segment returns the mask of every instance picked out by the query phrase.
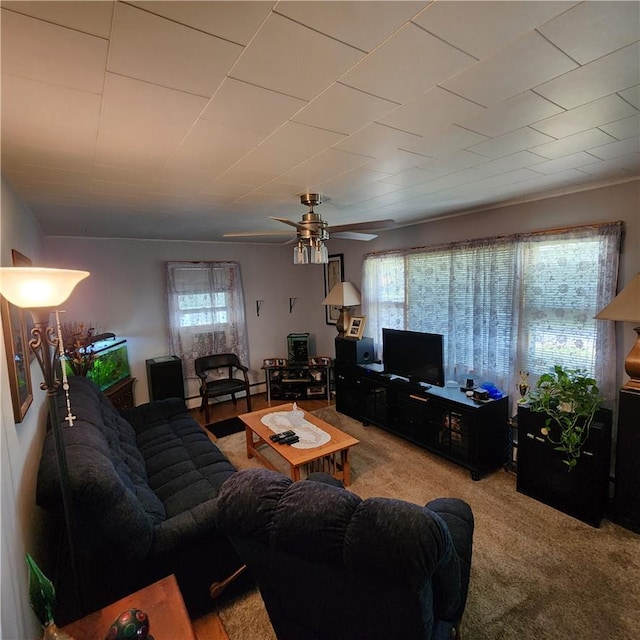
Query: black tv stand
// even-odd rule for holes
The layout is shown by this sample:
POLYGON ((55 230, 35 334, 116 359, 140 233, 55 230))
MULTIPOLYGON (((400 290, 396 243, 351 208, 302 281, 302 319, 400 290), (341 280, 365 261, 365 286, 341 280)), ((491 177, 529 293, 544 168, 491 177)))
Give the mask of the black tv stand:
POLYGON ((378 365, 355 365, 335 360, 336 410, 367 424, 372 424, 380 427, 460 465, 469 469, 473 480, 479 480, 482 475, 503 465, 508 452, 508 397, 481 403, 469 398, 457 388, 431 386, 426 389, 421 383, 389 378, 378 365))

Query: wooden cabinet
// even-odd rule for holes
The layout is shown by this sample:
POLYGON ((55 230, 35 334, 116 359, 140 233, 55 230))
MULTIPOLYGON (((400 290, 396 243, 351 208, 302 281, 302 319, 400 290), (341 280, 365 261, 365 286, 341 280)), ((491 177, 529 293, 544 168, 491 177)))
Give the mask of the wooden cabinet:
POLYGON ((483 402, 471 400, 457 388, 426 387, 383 375, 378 365, 358 366, 346 365, 336 360, 336 409, 367 424, 375 424, 470 470, 472 479, 479 480, 481 475, 504 464, 508 446, 508 398, 483 402))
POLYGON ((294 400, 305 399, 331 399, 331 388, 333 364, 331 358, 312 358, 308 364, 288 364, 284 361, 276 359, 267 362, 283 362, 283 364, 266 364, 262 367, 265 372, 265 379, 267 391, 267 401, 274 399, 294 400))
POLYGON ((109 387, 104 392, 116 409, 126 409, 133 408, 135 404, 133 392, 133 386, 136 379, 129 376, 109 387))
POLYGON ((613 507, 613 522, 640 534, 640 391, 622 389, 619 395, 619 403, 613 507))

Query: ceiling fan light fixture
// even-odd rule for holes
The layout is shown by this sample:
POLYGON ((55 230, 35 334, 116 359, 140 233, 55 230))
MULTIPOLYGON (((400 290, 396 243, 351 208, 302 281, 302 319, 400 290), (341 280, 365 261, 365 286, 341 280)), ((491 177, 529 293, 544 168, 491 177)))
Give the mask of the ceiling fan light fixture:
POLYGON ((312 240, 311 255, 311 262, 314 264, 324 264, 328 263, 328 252, 326 246, 323 241, 319 239, 312 240))
POLYGON ((307 248, 301 239, 294 248, 293 256, 293 260, 294 264, 309 264, 309 253, 307 248))

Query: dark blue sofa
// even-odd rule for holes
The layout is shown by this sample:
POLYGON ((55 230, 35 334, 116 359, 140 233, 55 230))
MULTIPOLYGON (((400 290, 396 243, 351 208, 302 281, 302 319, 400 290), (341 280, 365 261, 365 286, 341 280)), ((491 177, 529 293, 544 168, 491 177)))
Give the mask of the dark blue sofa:
MULTIPOLYGON (((226 578, 242 565, 227 538, 218 531, 213 515, 220 486, 237 471, 190 415, 183 400, 176 398, 153 402, 119 412, 93 382, 83 377, 71 377, 69 381, 71 408, 77 419, 72 428, 62 421, 76 524, 76 534, 86 610, 95 610, 171 573, 175 573, 189 611, 196 614, 210 604, 209 584, 226 578)), ((58 470, 53 435, 50 430, 45 439, 37 480, 37 504, 58 515, 57 522, 63 522, 58 470)), ((64 625, 68 616, 65 604, 69 604, 68 567, 63 560, 58 582, 59 608, 57 622, 64 625)), ((66 415, 65 398, 59 396, 60 416, 66 415)))

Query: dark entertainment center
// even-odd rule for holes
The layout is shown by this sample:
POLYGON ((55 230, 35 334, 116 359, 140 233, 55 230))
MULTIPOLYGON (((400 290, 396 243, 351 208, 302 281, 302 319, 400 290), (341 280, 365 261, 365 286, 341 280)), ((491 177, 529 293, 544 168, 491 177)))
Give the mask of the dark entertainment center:
MULTIPOLYGON (((361 363, 355 356, 347 359, 336 357, 335 364, 336 410, 367 424, 374 424, 470 470, 472 479, 479 480, 482 475, 503 465, 506 459, 508 447, 508 400, 506 396, 497 400, 479 401, 469 398, 458 388, 437 386, 415 378, 400 377, 384 369, 382 365, 361 363)), ((357 352, 344 349, 340 343, 348 338, 336 338, 336 354, 357 352)), ((441 380, 442 374, 431 369, 429 375, 441 380)), ((432 364, 443 357, 441 352, 432 359, 432 364)), ((396 362, 401 361, 401 355, 396 354, 396 362)), ((411 343, 407 334, 407 346, 411 343)), ((392 338, 403 338, 395 334, 392 338)))

